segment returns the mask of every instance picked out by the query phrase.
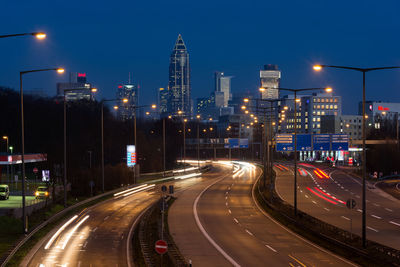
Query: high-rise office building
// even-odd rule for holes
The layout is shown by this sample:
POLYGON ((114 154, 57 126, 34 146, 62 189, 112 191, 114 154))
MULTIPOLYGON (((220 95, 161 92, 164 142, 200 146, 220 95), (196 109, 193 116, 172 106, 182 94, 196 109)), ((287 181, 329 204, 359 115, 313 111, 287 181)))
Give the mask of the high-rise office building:
POLYGON ((264 99, 278 99, 279 97, 279 91, 281 75, 281 71, 279 70, 277 65, 269 64, 268 65, 264 65, 264 70, 260 70, 260 77, 261 87, 266 89, 261 93, 261 98, 264 99))
POLYGON ((69 77, 69 81, 65 83, 57 83, 57 97, 64 97, 65 92, 65 97, 67 101, 82 100, 93 100, 95 95, 91 92, 92 86, 89 82, 87 84, 86 73, 71 72, 69 77))
POLYGON ((129 82, 130 83, 126 84, 119 85, 116 94, 116 98, 119 99, 124 99, 124 98, 128 99, 128 103, 123 103, 121 100, 118 104, 118 113, 117 111, 118 117, 122 120, 132 119, 135 115, 136 115, 137 111, 134 107, 138 106, 138 86, 135 85, 129 82))
POLYGON ((222 92, 223 94, 223 103, 222 107, 227 107, 228 105, 229 100, 233 99, 232 98, 231 91, 231 76, 225 76, 223 72, 215 72, 215 91, 218 92, 222 92))
POLYGON ((172 115, 176 115, 179 110, 183 111, 186 116, 192 116, 191 84, 190 77, 190 71, 189 54, 186 47, 181 35, 179 34, 175 44, 174 48, 170 57, 169 74, 169 81, 168 86, 169 98, 168 113, 172 115))

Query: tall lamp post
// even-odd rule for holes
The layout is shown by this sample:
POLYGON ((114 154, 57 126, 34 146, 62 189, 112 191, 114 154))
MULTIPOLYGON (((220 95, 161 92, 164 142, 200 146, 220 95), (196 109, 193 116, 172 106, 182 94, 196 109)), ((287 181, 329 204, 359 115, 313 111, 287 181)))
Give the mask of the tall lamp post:
POLYGON ((197 123, 197 154, 198 168, 200 168, 200 145, 199 128, 200 123, 199 121, 201 116, 200 115, 196 115, 197 123))
POLYGON ((23 91, 23 75, 30 73, 49 71, 56 71, 61 74, 61 73, 65 73, 63 68, 48 68, 46 69, 38 69, 25 71, 21 71, 20 74, 20 102, 21 124, 21 150, 22 172, 22 206, 23 228, 23 233, 27 233, 28 229, 27 228, 26 214, 25 207, 25 156, 24 158, 25 150, 24 129, 24 112, 23 91))
MULTIPOLYGON (((6 145, 7 161, 8 161, 9 144, 9 137, 7 136, 3 136, 3 139, 6 140, 6 145)), ((9 165, 7 165, 7 179, 9 182, 9 165)))
POLYGON ((366 247, 366 144, 365 146, 366 138, 366 117, 365 104, 366 100, 365 93, 365 76, 367 72, 379 70, 394 69, 400 68, 400 66, 381 67, 367 68, 361 68, 345 66, 323 65, 314 65, 313 68, 316 71, 320 71, 324 68, 333 68, 349 70, 355 71, 362 72, 363 87, 362 88, 362 181, 362 225, 362 241, 363 247, 366 247))
POLYGON ((297 103, 300 102, 300 99, 297 99, 297 93, 300 92, 307 91, 324 90, 329 93, 332 92, 332 88, 329 87, 325 88, 304 88, 300 89, 282 88, 278 88, 276 89, 293 92, 294 94, 294 213, 296 217, 297 215, 297 103))
MULTIPOLYGON (((64 123, 63 127, 64 129, 64 178, 63 182, 64 192, 64 207, 67 207, 67 156, 67 117, 66 119, 67 106, 66 101, 67 103, 66 94, 66 93, 70 92, 81 91, 89 90, 87 89, 77 88, 75 89, 64 89, 63 92, 63 119, 64 123)), ((91 92, 93 93, 97 92, 97 88, 90 88, 91 92)))
MULTIPOLYGON (((154 104, 150 105, 145 105, 137 106, 133 105, 132 107, 134 110, 134 142, 136 154, 137 155, 136 157, 138 161, 138 154, 137 137, 137 109, 148 107, 151 107, 152 109, 156 109, 157 106, 154 104)), ((134 172, 134 180, 133 184, 136 184, 136 172, 134 172)))
MULTIPOLYGON (((118 101, 122 101, 123 103, 127 103, 129 99, 125 98, 123 99, 103 99, 101 102, 101 156, 102 160, 101 164, 102 170, 102 192, 104 193, 105 189, 105 185, 104 187, 105 182, 104 163, 104 103, 107 102, 118 101)), ((117 107, 116 109, 118 109, 118 106, 116 106, 113 108, 117 107)))

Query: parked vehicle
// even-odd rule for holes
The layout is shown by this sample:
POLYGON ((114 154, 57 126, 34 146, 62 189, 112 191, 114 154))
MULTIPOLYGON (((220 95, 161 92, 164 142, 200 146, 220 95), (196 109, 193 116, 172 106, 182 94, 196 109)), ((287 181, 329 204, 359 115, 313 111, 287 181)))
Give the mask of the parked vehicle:
POLYGON ((7 185, 0 185, 0 199, 7 200, 5 199, 9 199, 9 186, 7 185))
POLYGON ((48 188, 47 186, 39 186, 36 191, 35 194, 36 199, 44 198, 48 198, 49 197, 49 193, 48 188))

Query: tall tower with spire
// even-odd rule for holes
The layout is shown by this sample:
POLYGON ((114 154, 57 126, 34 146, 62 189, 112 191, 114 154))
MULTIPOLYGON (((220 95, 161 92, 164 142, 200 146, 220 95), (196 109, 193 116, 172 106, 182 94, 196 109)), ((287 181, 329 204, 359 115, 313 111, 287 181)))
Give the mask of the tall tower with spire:
POLYGON ((173 50, 170 57, 168 90, 169 94, 169 99, 168 112, 170 115, 174 115, 178 114, 178 110, 183 111, 183 114, 190 117, 192 114, 191 83, 190 78, 190 71, 189 54, 186 47, 181 35, 179 34, 177 39, 173 50))

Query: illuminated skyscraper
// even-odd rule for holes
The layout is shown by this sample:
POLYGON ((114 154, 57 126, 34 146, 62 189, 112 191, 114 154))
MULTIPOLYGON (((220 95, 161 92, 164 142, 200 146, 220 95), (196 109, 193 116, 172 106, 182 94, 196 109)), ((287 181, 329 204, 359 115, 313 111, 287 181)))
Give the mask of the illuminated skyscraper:
POLYGON ((191 85, 190 78, 190 72, 189 55, 185 44, 180 34, 177 39, 172 53, 170 57, 169 74, 169 79, 168 90, 169 94, 168 113, 172 115, 177 115, 178 110, 182 110, 185 115, 192 115, 191 85))
POLYGON ((218 106, 227 107, 228 105, 229 100, 233 99, 232 98, 231 93, 231 76, 225 76, 223 72, 215 72, 215 91, 218 92, 222 92, 223 94, 223 101, 222 105, 218 105, 216 100, 216 105, 218 106))
POLYGON ((264 70, 260 70, 260 75, 261 87, 265 88, 264 92, 262 92, 261 97, 263 99, 278 99, 279 97, 279 89, 276 89, 280 87, 281 71, 279 70, 277 65, 269 64, 264 66, 264 70))
POLYGON ((164 88, 159 88, 158 95, 158 105, 160 114, 166 114, 168 110, 168 90, 167 90, 164 88))
POLYGON ((136 85, 132 84, 130 82, 127 84, 119 85, 117 90, 116 97, 118 99, 122 99, 126 98, 128 99, 128 103, 123 103, 121 100, 118 104, 118 118, 119 118, 123 120, 132 119, 135 115, 135 106, 138 106, 138 88, 136 85))

